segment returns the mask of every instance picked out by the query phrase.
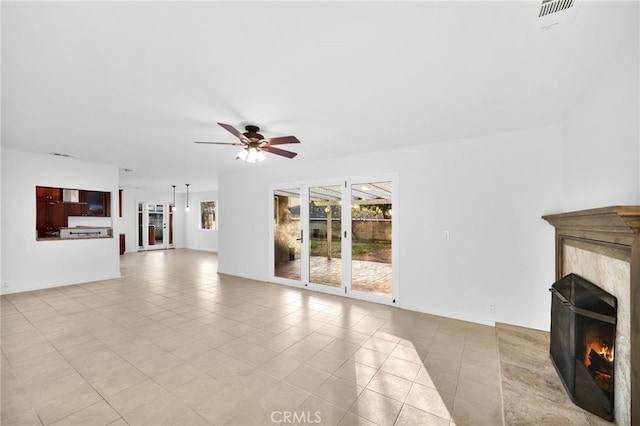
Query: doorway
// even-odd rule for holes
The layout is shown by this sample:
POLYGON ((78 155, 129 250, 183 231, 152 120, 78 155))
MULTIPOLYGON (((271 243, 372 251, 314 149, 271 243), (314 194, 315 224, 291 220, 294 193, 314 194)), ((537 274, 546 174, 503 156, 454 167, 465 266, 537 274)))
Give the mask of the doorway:
POLYGON ((138 250, 147 250, 166 249, 174 247, 174 212, 175 208, 172 203, 156 202, 138 202, 138 250))
POLYGON ((395 256, 397 228, 393 218, 397 218, 396 177, 383 176, 378 178, 360 178, 314 184, 279 185, 272 188, 273 209, 272 248, 273 281, 285 284, 308 287, 315 290, 386 303, 396 303, 398 290, 395 278, 398 274, 393 262, 395 256))

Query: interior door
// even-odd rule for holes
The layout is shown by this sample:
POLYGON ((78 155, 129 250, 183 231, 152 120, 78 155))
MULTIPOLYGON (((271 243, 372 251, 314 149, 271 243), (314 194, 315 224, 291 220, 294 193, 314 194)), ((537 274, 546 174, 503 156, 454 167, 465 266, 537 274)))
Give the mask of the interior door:
POLYGON ((157 202, 140 202, 138 205, 138 240, 139 250, 146 250, 165 249, 173 247, 174 233, 173 219, 174 217, 174 207, 171 203, 157 202))

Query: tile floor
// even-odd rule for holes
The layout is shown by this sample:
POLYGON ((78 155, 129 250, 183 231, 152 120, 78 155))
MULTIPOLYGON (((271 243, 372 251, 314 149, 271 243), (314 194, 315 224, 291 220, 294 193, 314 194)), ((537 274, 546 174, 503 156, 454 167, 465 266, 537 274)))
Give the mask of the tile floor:
POLYGON ((285 425, 289 424, 358 425, 501 425, 502 415, 495 328, 310 291, 217 274, 217 255, 188 249, 127 254, 121 257, 123 278, 3 296, 1 314, 2 381, 1 420, 3 425, 285 425))
MULTIPOLYGON (((386 296, 392 295, 392 265, 389 263, 357 260, 353 260, 351 273, 352 277, 352 289, 367 293, 386 296)), ((317 284, 321 284, 340 288, 342 279, 342 260, 339 258, 327 259, 326 257, 312 256, 309 263, 310 271, 310 281, 317 284)), ((299 258, 295 260, 285 262, 276 266, 276 276, 296 280, 300 280, 301 274, 301 262, 299 258)))

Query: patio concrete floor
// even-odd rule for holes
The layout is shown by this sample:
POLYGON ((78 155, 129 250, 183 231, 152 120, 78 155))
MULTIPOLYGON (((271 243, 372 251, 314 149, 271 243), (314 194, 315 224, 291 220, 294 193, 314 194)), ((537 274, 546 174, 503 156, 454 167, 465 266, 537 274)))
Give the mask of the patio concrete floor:
MULTIPOLYGON (((352 263, 352 279, 351 290, 378 295, 390 296, 392 293, 392 264, 386 263, 354 260, 352 263)), ((334 287, 341 287, 342 260, 339 258, 329 259, 319 256, 312 256, 310 259, 310 283, 321 284, 334 287)), ((279 277, 300 280, 300 268, 301 263, 300 258, 277 265, 275 275, 279 277)))

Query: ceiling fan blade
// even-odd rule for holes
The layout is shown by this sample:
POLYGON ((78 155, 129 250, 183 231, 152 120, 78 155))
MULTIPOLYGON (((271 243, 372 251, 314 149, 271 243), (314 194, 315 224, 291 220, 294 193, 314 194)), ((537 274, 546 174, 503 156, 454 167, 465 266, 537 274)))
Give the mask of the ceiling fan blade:
POLYGON ((222 123, 218 123, 219 125, 242 141, 246 137, 238 130, 234 127, 228 124, 222 123))
POLYGON ((246 145, 243 143, 235 143, 237 142, 231 143, 214 142, 200 141, 194 141, 194 143, 203 144, 225 145, 244 146, 246 145))
POLYGON ((280 137, 277 137, 265 139, 268 141, 269 145, 287 144, 296 143, 300 143, 300 141, 294 136, 284 136, 280 137))
POLYGON ((297 154, 297 153, 269 146, 267 146, 260 149, 271 153, 289 158, 294 158, 297 154))

